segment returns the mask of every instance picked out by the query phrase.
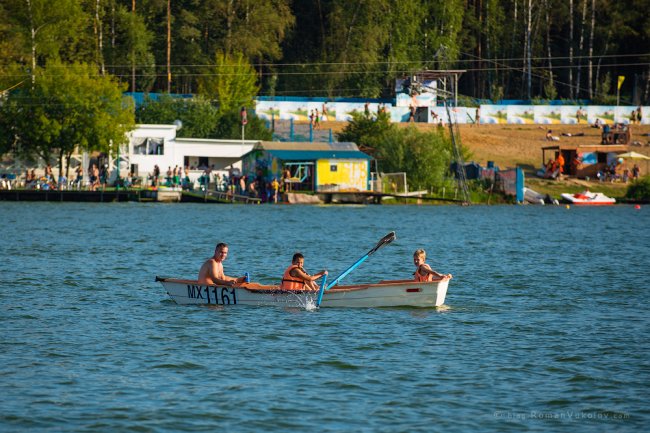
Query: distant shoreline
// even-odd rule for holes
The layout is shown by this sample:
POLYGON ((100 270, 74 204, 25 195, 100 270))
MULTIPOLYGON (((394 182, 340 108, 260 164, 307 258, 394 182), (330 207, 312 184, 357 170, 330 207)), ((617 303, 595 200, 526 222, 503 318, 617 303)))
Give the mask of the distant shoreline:
POLYGON ((135 189, 116 189, 112 188, 97 191, 69 190, 40 190, 22 189, 0 190, 0 201, 41 202, 89 202, 100 203, 123 202, 140 202, 144 203, 159 202, 233 204, 377 204, 381 204, 384 197, 391 197, 396 200, 389 204, 403 204, 399 201, 420 203, 429 202, 438 202, 442 204, 454 204, 459 201, 451 198, 404 196, 369 192, 349 193, 294 194, 299 198, 285 198, 277 203, 263 202, 258 198, 252 198, 244 196, 228 196, 224 193, 216 195, 200 192, 165 190, 135 189), (319 200, 317 196, 322 196, 319 200))

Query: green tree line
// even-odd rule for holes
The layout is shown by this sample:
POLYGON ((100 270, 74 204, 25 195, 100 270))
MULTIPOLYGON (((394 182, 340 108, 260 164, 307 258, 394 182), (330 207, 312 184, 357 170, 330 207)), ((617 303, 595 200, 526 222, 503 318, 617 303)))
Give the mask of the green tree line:
POLYGON ((0 83, 3 91, 21 82, 26 75, 32 81, 38 67, 45 68, 52 59, 65 64, 92 63, 99 74, 111 74, 130 91, 204 94, 207 99, 218 101, 225 97, 206 81, 218 75, 236 77, 242 73, 218 60, 225 56, 240 57, 254 69, 260 96, 391 97, 395 79, 423 69, 466 69, 459 83, 461 94, 480 99, 579 99, 588 98, 598 102, 612 101, 620 74, 626 78, 620 91, 623 102, 649 104, 650 82, 650 0, 362 0, 5 0, 0 1, 0 83))

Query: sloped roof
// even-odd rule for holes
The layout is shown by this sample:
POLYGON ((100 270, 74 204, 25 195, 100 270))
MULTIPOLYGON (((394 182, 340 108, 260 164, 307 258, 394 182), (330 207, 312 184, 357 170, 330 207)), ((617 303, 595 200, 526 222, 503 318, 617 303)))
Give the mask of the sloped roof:
POLYGON ((289 150, 312 151, 316 150, 319 151, 357 151, 359 150, 356 144, 351 142, 287 142, 265 141, 260 141, 255 145, 254 149, 277 150, 289 150))
POLYGON ((628 152, 628 145, 586 145, 564 144, 555 145, 547 146, 542 147, 543 150, 574 150, 584 152, 600 152, 604 153, 615 152, 628 152))
POLYGON ((284 161, 312 160, 321 159, 371 159, 370 156, 360 151, 355 143, 347 142, 335 142, 331 143, 325 142, 269 142, 263 141, 255 145, 253 150, 263 150, 268 152, 274 157, 284 161))

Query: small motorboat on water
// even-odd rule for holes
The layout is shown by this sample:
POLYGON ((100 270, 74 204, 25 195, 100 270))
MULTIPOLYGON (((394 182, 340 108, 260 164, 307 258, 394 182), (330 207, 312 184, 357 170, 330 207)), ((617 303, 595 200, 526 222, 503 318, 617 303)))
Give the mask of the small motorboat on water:
POLYGON ((562 193, 561 198, 566 202, 576 205, 612 205, 616 203, 616 199, 608 197, 605 194, 597 192, 591 192, 587 190, 576 194, 562 193))
MULTIPOLYGON (((222 305, 226 306, 247 305, 262 306, 275 305, 304 308, 315 304, 320 292, 309 290, 281 290, 277 285, 263 285, 256 283, 243 283, 230 287, 214 285, 201 285, 195 280, 188 280, 156 277, 156 281, 160 282, 173 301, 182 305, 222 305)), ((393 307, 403 306, 416 307, 431 307, 440 306, 444 303, 450 277, 444 277, 430 282, 418 282, 411 280, 400 280, 382 281, 372 284, 338 285, 324 291, 320 307, 393 307)))

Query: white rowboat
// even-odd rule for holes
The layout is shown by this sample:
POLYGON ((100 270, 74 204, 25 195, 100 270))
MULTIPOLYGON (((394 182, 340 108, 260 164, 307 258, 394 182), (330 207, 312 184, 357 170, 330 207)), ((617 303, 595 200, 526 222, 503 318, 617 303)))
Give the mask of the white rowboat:
MULTIPOLYGON (((198 284, 197 280, 188 280, 156 277, 156 281, 160 282, 169 295, 178 305, 225 305, 229 306, 244 305, 264 306, 270 305, 305 308, 316 303, 318 291, 289 290, 280 290, 278 286, 244 283, 231 287, 198 284)), ((431 307, 440 306, 444 303, 450 277, 445 277, 431 282, 418 282, 411 280, 403 280, 383 281, 373 284, 338 285, 324 291, 321 307, 396 307, 400 306, 419 307, 431 307)))

